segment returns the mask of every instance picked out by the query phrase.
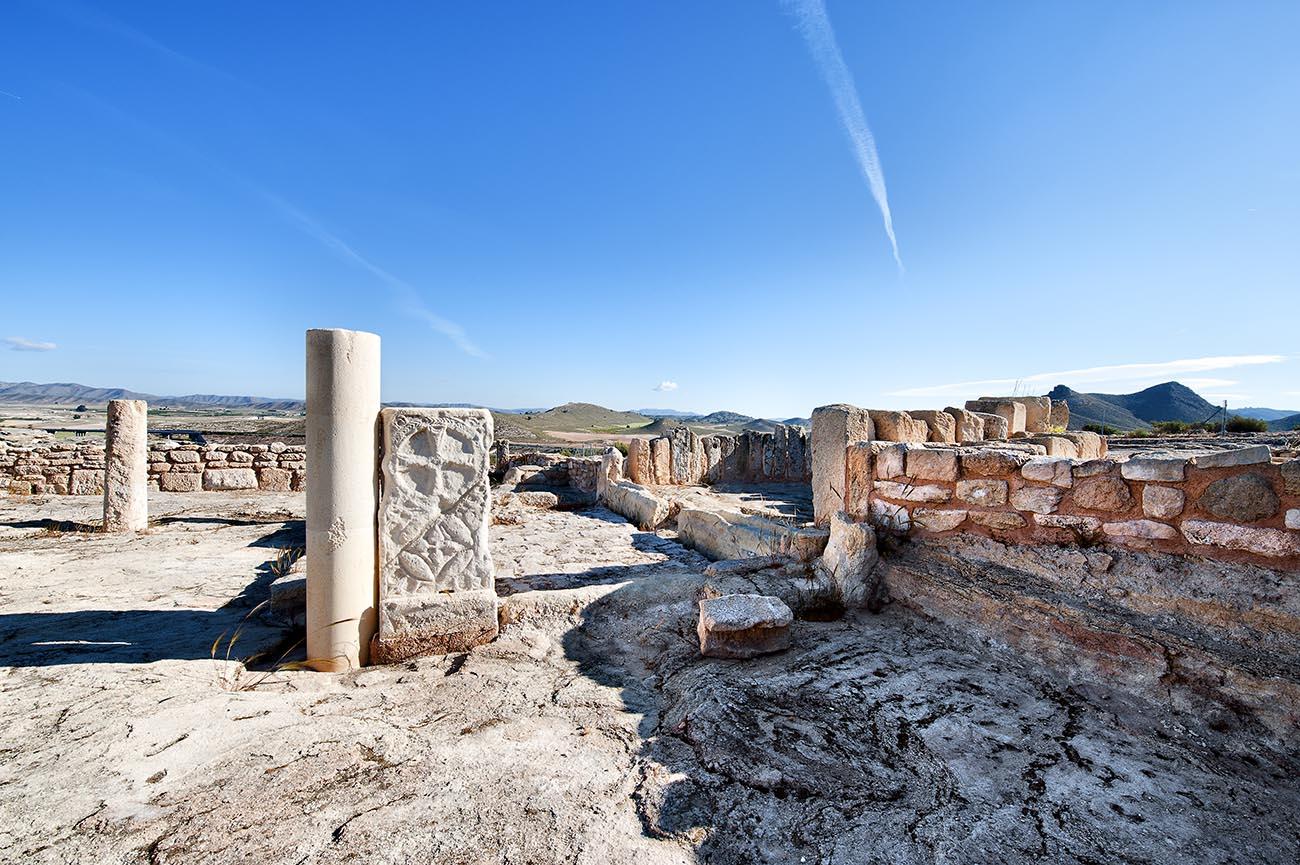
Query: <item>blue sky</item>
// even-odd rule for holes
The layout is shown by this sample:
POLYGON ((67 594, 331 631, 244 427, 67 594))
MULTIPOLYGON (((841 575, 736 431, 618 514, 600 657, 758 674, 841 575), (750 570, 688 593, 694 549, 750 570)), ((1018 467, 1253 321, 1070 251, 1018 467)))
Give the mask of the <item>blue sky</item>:
POLYGON ((301 396, 303 330, 320 325, 374 330, 384 337, 384 398, 534 407, 573 400, 790 417, 835 400, 875 407, 939 407, 993 390, 1044 392, 1059 381, 1090 391, 1126 392, 1174 377, 1233 405, 1300 407, 1300 3, 887 3, 817 2, 618 3, 84 3, 9 2, 0 13, 0 189, 0 380, 72 381, 170 394, 200 392, 301 396), (872 180, 887 197, 902 267, 894 259, 872 180))

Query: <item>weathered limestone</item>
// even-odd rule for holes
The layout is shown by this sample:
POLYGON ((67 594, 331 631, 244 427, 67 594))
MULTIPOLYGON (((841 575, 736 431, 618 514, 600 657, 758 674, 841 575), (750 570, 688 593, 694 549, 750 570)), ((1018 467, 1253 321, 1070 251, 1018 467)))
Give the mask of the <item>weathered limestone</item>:
MULTIPOLYGON (((464 651, 495 638, 498 630, 493 565, 489 550, 490 501, 488 456, 493 436, 491 414, 485 409, 391 409, 380 412, 384 450, 382 464, 383 492, 379 510, 380 567, 379 584, 379 629, 372 643, 372 659, 378 663, 391 663, 419 655, 464 651)), ((604 468, 612 472, 615 461, 606 457, 604 468)))
POLYGON ((940 485, 916 485, 891 481, 878 480, 873 483, 876 493, 885 497, 902 501, 921 502, 948 502, 951 498, 952 492, 948 487, 940 485))
POLYGON ((630 480, 635 483, 640 484, 654 483, 653 471, 651 465, 650 442, 643 438, 633 438, 628 443, 627 473, 630 480))
POLYGON ((1051 428, 1059 430, 1065 430, 1069 427, 1070 412, 1068 403, 1061 400, 1053 400, 1051 403, 1051 411, 1049 421, 1051 428))
POLYGON ((1024 527, 1026 523, 1023 517, 1017 513, 996 511, 971 511, 968 516, 971 522, 996 531, 1010 530, 1024 527))
POLYGON ((906 473, 908 477, 925 480, 955 481, 958 475, 958 455, 956 450, 935 448, 908 449, 906 456, 906 473))
POLYGON ((1226 476, 1210 484, 1201 495, 1197 503, 1202 509, 1218 518, 1234 522, 1252 522, 1275 515, 1279 511, 1280 501, 1268 479, 1256 473, 1226 476))
POLYGON ((979 441, 983 441, 985 437, 984 421, 978 414, 960 408, 948 407, 943 411, 954 419, 954 430, 955 440, 960 443, 979 441))
POLYGON ((251 468, 243 468, 207 469, 202 474, 204 489, 214 491, 258 489, 258 480, 255 471, 251 468))
POLYGON ((1017 510, 1029 511, 1039 514, 1049 514, 1056 511, 1064 491, 1055 487, 1024 487, 1013 492, 1010 497, 1010 504, 1017 510))
POLYGON ((954 443, 958 441, 957 434, 957 419, 946 411, 922 410, 914 410, 909 412, 913 419, 925 422, 929 429, 929 436, 928 441, 936 443, 954 443))
POLYGON ((874 589, 874 581, 870 578, 879 559, 876 536, 869 524, 851 521, 846 513, 840 512, 832 516, 828 543, 820 561, 821 569, 826 572, 837 599, 846 607, 862 606, 867 602, 874 589))
POLYGON ((828 526, 833 515, 845 509, 846 479, 846 451, 849 443, 872 440, 876 436, 871 418, 867 410, 844 404, 835 404, 816 408, 812 414, 812 476, 814 519, 818 526, 828 526))
POLYGON ((1294 530, 1300 530, 1300 509, 1288 509, 1283 520, 1286 528, 1294 530))
POLYGON ((1013 450, 983 448, 985 449, 963 451, 959 458, 961 469, 965 476, 1001 476, 1015 472, 1033 457, 1029 454, 1013 450))
POLYGON ((702 449, 699 436, 687 427, 676 427, 669 433, 671 483, 678 485, 690 485, 698 482, 702 473, 702 449))
POLYGON ((1172 487, 1165 487, 1149 484, 1144 487, 1142 500, 1144 515, 1158 519, 1168 519, 1178 516, 1183 510, 1185 506, 1185 495, 1183 491, 1172 487))
POLYGON ((1032 458, 1021 469, 1022 476, 1027 480, 1049 483, 1057 487, 1068 488, 1073 485, 1073 464, 1070 459, 1049 456, 1032 458))
POLYGON ((922 508, 918 507, 913 512, 912 517, 915 526, 926 531, 935 532, 949 531, 958 527, 966 520, 968 514, 967 510, 957 510, 922 508))
POLYGON ((992 413, 976 411, 972 413, 982 422, 984 439, 990 441, 1000 441, 1007 440, 1010 435, 1010 425, 1004 416, 992 413))
POLYGON ((1030 435, 1025 441, 1043 446, 1048 456, 1076 459, 1081 456, 1078 447, 1072 439, 1064 435, 1046 434, 1030 435))
POLYGON ((106 419, 106 446, 103 486, 104 532, 141 532, 148 527, 147 404, 144 400, 112 400, 108 403, 106 419))
POLYGON ((929 425, 904 411, 868 410, 875 432, 874 437, 887 441, 924 443, 930 438, 929 425))
POLYGON ((345 671, 367 663, 376 624, 376 518, 378 481, 376 428, 380 404, 380 339, 376 334, 338 329, 319 329, 306 332, 306 454, 309 472, 306 492, 307 582, 307 655, 316 670, 345 671))
POLYGON ((1112 512, 1120 512, 1130 507, 1132 503, 1132 495, 1127 484, 1119 478, 1107 475, 1092 476, 1076 483, 1072 498, 1076 507, 1092 510, 1112 512))
POLYGON ((663 524, 668 518, 671 510, 669 502, 656 496, 643 486, 626 481, 608 485, 602 494, 602 501, 609 509, 625 517, 643 531, 651 531, 663 524))
POLYGON ((790 627, 793 621, 793 613, 785 603, 776 597, 759 595, 727 595, 699 601, 699 619, 697 627, 701 654, 708 657, 742 659, 784 650, 790 647, 790 627))
POLYGON ((608 488, 619 483, 623 478, 623 458, 620 452, 614 448, 607 448, 601 458, 600 466, 597 478, 596 491, 598 499, 603 499, 608 488))
POLYGON ((1188 458, 1165 454, 1149 454, 1147 455, 1135 456, 1120 464, 1121 474, 1125 479, 1147 481, 1184 481, 1185 469, 1188 462, 1188 458))
POLYGON ((662 437, 651 440, 651 465, 653 477, 652 483, 659 485, 666 485, 671 483, 671 449, 668 439, 662 437))
POLYGON ((1247 551, 1258 555, 1275 558, 1279 557, 1300 556, 1300 536, 1283 530, 1242 526, 1232 524, 1190 519, 1182 522, 1181 529, 1184 536, 1190 543, 1218 547, 1226 549, 1247 551))
POLYGON ((908 443, 875 443, 873 447, 875 458, 874 478, 887 479, 906 476, 906 456, 912 448, 908 443))
POLYGON ((956 497, 965 503, 986 507, 998 507, 1006 504, 1008 496, 1008 486, 1007 481, 988 479, 958 481, 956 485, 956 497))
POLYGON ((811 562, 823 553, 828 539, 827 529, 794 527, 772 519, 717 507, 710 504, 703 506, 688 502, 683 504, 676 518, 678 538, 683 544, 697 550, 712 559, 720 560, 778 555, 792 556, 802 561, 811 562))
POLYGON ((100 470, 88 469, 75 469, 71 472, 69 493, 73 495, 102 495, 104 491, 104 472, 100 470))
POLYGON ((1271 449, 1266 445, 1256 445, 1195 456, 1191 459, 1192 464, 1200 468, 1219 468, 1266 463, 1271 460, 1271 449))
POLYGON ((965 403, 965 408, 970 411, 992 414, 1002 417, 1007 423, 1007 436, 1026 431, 1026 412, 1024 403, 1009 399, 997 398, 983 398, 976 400, 970 400, 965 403))
POLYGON ((1279 467, 1284 486, 1284 492, 1289 495, 1300 495, 1300 459, 1293 459, 1283 463, 1279 467))
POLYGON ((1144 519, 1107 523, 1103 525, 1103 531, 1106 535, 1123 538, 1145 540, 1171 540, 1178 537, 1178 531, 1172 526, 1156 521, 1144 519))

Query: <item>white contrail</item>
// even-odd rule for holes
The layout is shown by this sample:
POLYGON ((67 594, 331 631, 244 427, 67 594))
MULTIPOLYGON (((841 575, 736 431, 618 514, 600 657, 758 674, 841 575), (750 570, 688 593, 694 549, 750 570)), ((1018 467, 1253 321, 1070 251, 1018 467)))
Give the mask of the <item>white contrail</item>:
POLYGON ((18 101, 23 101, 22 97, 4 90, 0 90, 0 94, 14 99, 18 101))
POLYGON ((894 230, 884 177, 873 135, 866 121, 855 84, 844 61, 822 0, 785 0, 795 15, 801 32, 824 80, 830 91, 864 177, 880 210, 896 263, 901 271, 903 267, 894 230))
POLYGON ((417 291, 411 284, 389 272, 368 259, 303 211, 275 195, 259 189, 258 193, 273 207, 304 231, 340 256, 374 275, 395 291, 399 305, 407 315, 423 320, 436 331, 443 334, 465 353, 475 357, 484 358, 489 356, 471 340, 465 330, 457 323, 441 317, 424 306, 417 291))

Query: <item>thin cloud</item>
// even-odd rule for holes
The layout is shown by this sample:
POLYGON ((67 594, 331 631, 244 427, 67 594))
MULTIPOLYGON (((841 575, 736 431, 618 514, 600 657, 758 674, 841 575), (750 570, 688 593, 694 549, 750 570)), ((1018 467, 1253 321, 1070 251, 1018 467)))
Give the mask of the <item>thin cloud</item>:
POLYGON ((36 341, 24 337, 14 336, 4 338, 4 342, 9 345, 11 350, 18 351, 24 351, 43 352, 52 351, 57 349, 57 344, 52 342, 36 341))
POLYGON ((18 101, 23 101, 23 97, 10 92, 4 90, 0 90, 0 95, 6 96, 18 101))
POLYGON ((885 182, 873 134, 866 121, 855 84, 842 55, 822 0, 788 0, 787 5, 797 19, 798 27, 831 94, 864 178, 881 212, 885 230, 890 242, 894 258, 901 272, 903 268, 893 224, 885 182))
POLYGON ((259 191, 259 195, 271 206, 300 229, 321 243, 341 258, 367 271, 389 286, 395 293, 399 308, 409 316, 424 321, 434 330, 444 335, 466 354, 480 358, 488 358, 487 354, 472 341, 462 326, 431 311, 423 303, 417 290, 409 283, 374 263, 303 211, 271 193, 259 191))
POLYGON ((1110 382, 1127 382, 1150 378, 1155 383, 1191 373, 1283 362, 1287 359, 1282 355, 1246 355, 1242 356, 1221 356, 1174 360, 1152 363, 1123 364, 1044 373, 1012 378, 976 380, 890 391, 887 396, 964 396, 975 390, 990 391, 996 390, 1009 391, 1014 388, 1040 384, 1053 385, 1057 384, 1076 385, 1110 382))
POLYGON ((653 390, 659 392, 670 392, 674 391, 678 388, 678 384, 676 382, 669 380, 664 380, 654 387, 653 390))

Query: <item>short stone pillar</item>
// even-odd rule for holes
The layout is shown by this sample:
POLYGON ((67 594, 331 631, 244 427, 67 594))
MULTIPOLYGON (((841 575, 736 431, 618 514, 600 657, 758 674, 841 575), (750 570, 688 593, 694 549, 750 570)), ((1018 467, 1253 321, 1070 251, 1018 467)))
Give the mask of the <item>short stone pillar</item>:
POLYGON ((383 444, 382 472, 383 490, 379 511, 379 630, 372 644, 371 657, 374 663, 391 663, 421 655, 460 652, 494 639, 498 633, 497 600, 489 541, 491 500, 488 474, 493 432, 492 414, 484 409, 423 409, 391 408, 380 412, 383 444))
POLYGON ((617 449, 611 447, 607 449, 602 456, 597 481, 597 500, 603 501, 609 488, 616 485, 623 480, 623 457, 617 449))
POLYGON ((148 484, 147 403, 142 400, 110 400, 107 408, 103 511, 103 531, 115 533, 136 532, 148 527, 148 484))
POLYGON ((378 494, 377 425, 380 403, 380 339, 376 334, 338 329, 313 329, 306 333, 306 428, 307 466, 306 489, 306 555, 307 653, 310 665, 321 671, 343 671, 368 663, 369 645, 376 628, 376 519, 378 494))
POLYGON ((817 408, 813 410, 811 434, 813 504, 816 526, 829 527, 833 515, 845 509, 846 482, 846 452, 849 444, 873 439, 875 435, 873 423, 867 410, 845 404, 834 404, 817 408))

